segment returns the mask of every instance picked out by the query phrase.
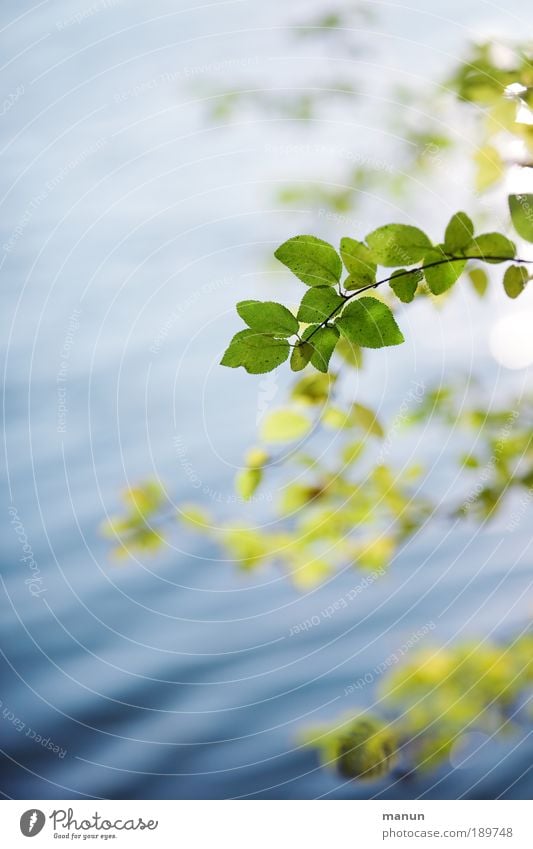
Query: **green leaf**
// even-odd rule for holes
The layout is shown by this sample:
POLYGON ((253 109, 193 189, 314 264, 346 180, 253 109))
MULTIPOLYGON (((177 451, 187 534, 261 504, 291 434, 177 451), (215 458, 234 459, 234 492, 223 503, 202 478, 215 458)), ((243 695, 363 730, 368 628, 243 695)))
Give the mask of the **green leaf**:
POLYGON ((516 299, 524 289, 528 279, 528 271, 522 266, 511 265, 506 269, 503 280, 504 289, 509 298, 516 299))
POLYGON ((292 387, 291 397, 296 400, 304 402, 312 405, 325 403, 328 399, 331 387, 335 384, 336 375, 327 376, 323 374, 312 373, 303 377, 292 387))
POLYGON ((523 194, 521 195, 510 195, 508 199, 511 216, 514 227, 517 233, 523 238, 530 242, 533 242, 533 194, 523 194))
POLYGON ((400 224, 391 224, 380 227, 369 234, 366 240, 377 262, 384 266, 410 265, 423 259, 432 244, 427 235, 417 228, 410 225, 400 224))
POLYGON ((504 169, 504 164, 501 156, 497 149, 490 145, 486 145, 478 150, 474 157, 474 161, 477 166, 477 170, 475 180, 475 186, 478 191, 484 191, 498 181, 502 176, 504 169))
POLYGON ((184 523, 193 527, 197 530, 200 529, 207 529, 213 526, 214 520, 206 511, 194 504, 182 504, 178 511, 178 516, 184 523))
POLYGON ((292 371, 297 372, 302 370, 309 363, 314 352, 314 348, 312 344, 305 342, 299 343, 294 347, 291 355, 290 364, 292 371))
POLYGON ((261 431, 261 438, 269 443, 287 442, 295 440, 305 435, 309 430, 311 426, 310 420, 304 415, 296 411, 288 409, 282 409, 272 413, 265 418, 262 424, 261 431))
POLYGON ((351 442, 344 446, 342 450, 342 459, 344 463, 351 464, 358 460, 365 448, 365 443, 361 441, 357 441, 355 442, 351 442))
POLYGON ((329 286, 318 286, 308 290, 305 294, 300 305, 298 312, 298 320, 307 323, 320 323, 328 318, 335 309, 340 307, 344 302, 344 299, 338 295, 336 291, 329 286))
POLYGON ((423 278, 423 274, 421 270, 417 269, 410 271, 404 269, 400 269, 392 274, 389 284, 391 288, 398 298, 404 303, 408 303, 413 301, 418 285, 423 278))
POLYGON ((355 720, 346 731, 339 735, 337 743, 336 764, 338 770, 344 778, 370 781, 382 778, 390 774, 397 761, 397 755, 398 743, 389 725, 382 721, 374 719, 372 715, 365 715, 355 720))
POLYGON ((263 473, 261 468, 247 468, 239 471, 236 477, 235 485, 238 495, 245 500, 250 499, 253 495, 261 482, 263 473))
POLYGON ((401 344, 404 338, 395 320, 390 308, 377 299, 370 297, 363 297, 349 303, 336 323, 343 335, 351 341, 364 347, 377 348, 401 344))
POLYGON ((221 361, 221 365, 235 368, 242 366, 248 373, 257 374, 269 372, 281 364, 288 358, 290 349, 288 342, 284 339, 277 339, 270 336, 258 333, 252 330, 245 330, 239 332, 234 336, 221 361))
POLYGON ((350 276, 344 284, 345 289, 350 290, 355 290, 374 283, 376 278, 376 263, 372 254, 368 247, 363 243, 347 237, 341 239, 340 248, 341 257, 350 276))
POLYGON ((325 409, 321 420, 323 425, 337 430, 348 429, 354 427, 355 423, 352 418, 351 411, 328 405, 325 409))
POLYGON ((347 364, 358 369, 362 368, 363 364, 363 351, 360 346, 350 341, 344 337, 340 337, 337 347, 337 352, 347 364))
POLYGON ((473 287, 479 296, 482 297, 486 292, 488 285, 488 277, 485 271, 479 268, 474 268, 469 271, 469 277, 473 287))
POLYGON ((380 438, 383 438, 385 434, 384 430, 375 412, 369 408, 359 403, 354 403, 352 406, 352 415, 353 421, 367 432, 380 438))
POLYGON ((294 316, 286 307, 278 303, 268 301, 264 302, 252 300, 246 300, 237 304, 237 312, 249 327, 255 331, 284 337, 288 337, 297 333, 299 328, 298 320, 294 316))
POLYGON ((447 253, 453 255, 467 247, 472 240, 474 233, 474 227, 470 218, 463 212, 457 212, 451 219, 446 228, 445 235, 444 248, 447 253))
POLYGON ((303 334, 304 339, 313 334, 311 341, 314 349, 311 359, 311 364, 319 371, 323 373, 327 373, 330 360, 339 338, 339 332, 337 328, 333 326, 323 327, 319 329, 319 325, 310 325, 303 334), (315 329, 318 332, 314 333, 315 329))
POLYGON ((260 447, 252 447, 246 453, 245 458, 246 466, 250 469, 259 468, 265 465, 269 461, 269 456, 265 449, 260 447))
POLYGON ((301 235, 288 240, 277 249, 275 253, 276 258, 292 271, 304 283, 309 286, 335 285, 339 282, 342 271, 342 262, 336 251, 329 243, 310 235, 301 235))
POLYGON ((514 258, 516 251, 516 245, 501 233, 487 233, 476 237, 468 247, 467 253, 469 258, 480 258, 487 262, 497 263, 514 258))
MULTIPOLYGON (((425 267, 423 272, 430 291, 435 295, 440 295, 449 289, 456 281, 464 270, 466 264, 466 260, 462 261, 454 260, 430 267, 425 267)), ((446 259, 446 256, 441 249, 435 249, 427 254, 425 258, 424 263, 429 265, 434 262, 440 262, 446 259)))

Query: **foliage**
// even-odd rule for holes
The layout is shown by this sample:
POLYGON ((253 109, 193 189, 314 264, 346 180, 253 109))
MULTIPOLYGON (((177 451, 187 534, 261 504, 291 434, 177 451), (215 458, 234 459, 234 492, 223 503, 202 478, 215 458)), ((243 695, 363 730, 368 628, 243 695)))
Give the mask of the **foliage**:
POLYGON ((381 716, 355 712, 341 716, 336 722, 310 728, 300 736, 304 744, 318 749, 324 765, 336 768, 345 779, 377 780, 392 773, 402 777, 414 770, 431 770, 448 763, 450 755, 455 749, 459 750, 467 732, 480 731, 488 735, 515 734, 523 718, 529 719, 525 699, 533 683, 533 633, 526 632, 507 645, 487 642, 461 644, 452 649, 434 648, 418 651, 403 667, 388 673, 380 689, 381 716))
POLYGON ((281 485, 276 503, 277 520, 264 531, 240 522, 216 522, 198 506, 188 505, 175 514, 156 485, 150 482, 125 494, 125 515, 111 520, 105 531, 119 540, 117 554, 156 549, 164 539, 164 518, 179 519, 223 547, 243 570, 277 563, 301 590, 321 582, 334 571, 349 565, 365 570, 384 570, 389 566, 397 550, 435 514, 436 507, 419 486, 425 471, 420 464, 400 468, 388 461, 391 433, 397 438, 418 427, 418 445, 430 419, 433 427, 453 428, 459 439, 470 434, 475 442, 475 452, 457 455, 457 463, 462 466, 467 495, 460 501, 440 505, 441 516, 483 521, 497 515, 514 491, 530 491, 533 484, 533 396, 495 409, 483 407, 474 397, 468 404, 448 387, 414 393, 387 428, 372 409, 358 401, 343 405, 334 397, 340 375, 311 372, 299 378, 292 388, 290 403, 265 416, 260 431, 260 443, 248 451, 236 479, 236 491, 243 502, 251 499, 280 465, 274 451, 279 445, 295 446, 282 466, 292 483, 281 485), (322 440, 328 433, 335 436, 336 450, 317 458, 310 442, 304 451, 303 440, 322 440))
MULTIPOLYGON (((400 548, 438 511, 424 491, 424 468, 398 466, 388 457, 392 437, 400 428, 438 426, 474 436, 474 450, 458 455, 466 496, 439 506, 440 516, 482 522, 492 519, 516 490, 533 491, 533 401, 528 397, 519 404, 487 407, 482 400, 458 402, 451 387, 441 386, 411 398, 407 408, 386 425, 372 408, 344 388, 345 375, 364 366, 367 349, 398 346, 405 340, 396 318, 398 305, 450 296, 460 278, 482 298, 488 291, 492 265, 503 264, 503 293, 513 299, 520 297, 531 277, 508 232, 533 243, 533 194, 513 194, 508 197, 509 221, 499 220, 498 230, 475 234, 472 219, 462 210, 452 215, 439 242, 411 223, 394 223, 340 238, 339 249, 315 235, 294 235, 277 248, 274 256, 305 288, 296 310, 274 301, 245 300, 236 309, 245 326, 236 332, 222 358, 222 365, 256 374, 269 372, 288 361, 295 375, 286 405, 270 412, 261 423, 257 444, 247 452, 234 484, 241 502, 253 500, 260 489, 273 480, 276 516, 260 530, 244 518, 216 522, 197 504, 172 509, 157 484, 147 483, 124 493, 124 514, 106 523, 105 532, 117 540, 117 553, 154 551, 163 542, 165 525, 176 520, 221 545, 243 571, 269 565, 281 568, 301 591, 317 585, 335 571, 350 565, 382 575, 400 548)), ((532 682, 531 654, 533 635, 527 634, 509 645, 469 644, 420 652, 403 668, 390 674, 381 689, 383 709, 379 716, 356 710, 331 725, 308 730, 304 742, 319 749, 324 763, 335 766, 346 779, 376 780, 393 772, 436 767, 445 762, 467 731, 477 729, 490 734, 514 727, 517 705, 532 682)), ((465 110, 475 130, 472 163, 477 194, 496 186, 511 165, 532 166, 533 124, 517 121, 517 110, 533 106, 533 76, 530 45, 473 45, 464 62, 447 79, 446 93, 429 92, 432 115, 453 97, 462 117, 465 110), (509 160, 509 141, 521 142, 523 155, 509 160)), ((308 202, 343 212, 353 207, 356 191, 383 187, 396 197, 401 183, 437 164, 454 143, 446 129, 420 125, 418 109, 416 126, 396 128, 410 147, 400 180, 388 170, 368 163, 351 165, 346 179, 330 186, 311 182, 283 189, 287 202, 308 202)), ((332 91, 318 86, 293 96, 251 88, 214 99, 222 117, 228 117, 237 104, 254 105, 301 120, 315 115, 332 91)), ((300 28, 302 37, 324 30, 335 39, 342 16, 336 12, 321 24, 300 28)), ((342 84, 336 94, 351 100, 355 93, 352 84, 342 84)))
MULTIPOLYGON (((457 212, 446 226, 443 243, 435 245, 420 228, 404 224, 389 224, 372 231, 363 242, 347 237, 341 239, 340 252, 324 240, 308 235, 293 237, 280 246, 274 255, 308 288, 294 317, 283 305, 271 302, 245 301, 237 305, 237 311, 251 329, 238 331, 221 360, 222 364, 233 368, 241 366, 251 373, 261 373, 272 370, 288 359, 292 346, 291 369, 299 372, 310 362, 317 370, 325 372, 340 336, 359 347, 378 348, 402 344, 404 338, 389 307, 374 296, 359 296, 388 282, 399 301, 412 302, 422 283, 434 295, 441 295, 452 287, 472 259, 490 264, 506 262, 525 263, 529 260, 516 259, 516 245, 502 233, 490 232, 474 236, 473 223, 465 212, 457 212), (392 275, 376 280, 377 266, 399 267, 392 275), (343 266, 347 275, 343 283, 343 266)), ((530 276, 523 266, 516 264, 508 267, 504 276, 504 292, 514 299, 522 292, 530 276)), ((514 195, 511 207, 513 222, 517 221, 522 233, 533 239, 533 227, 525 215, 526 201, 519 203, 514 195)))

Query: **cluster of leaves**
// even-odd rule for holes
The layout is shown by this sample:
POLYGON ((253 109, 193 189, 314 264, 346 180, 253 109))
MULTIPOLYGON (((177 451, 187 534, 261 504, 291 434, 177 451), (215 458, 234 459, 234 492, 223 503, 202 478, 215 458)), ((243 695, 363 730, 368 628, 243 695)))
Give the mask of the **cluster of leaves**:
MULTIPOLYGON (((473 224, 461 211, 450 220, 441 243, 435 244, 421 229, 405 224, 390 224, 369 233, 363 241, 343 237, 339 250, 315 236, 296 236, 280 246, 275 255, 307 288, 296 312, 276 302, 243 301, 236 307, 246 326, 233 337, 221 363, 256 375, 272 370, 290 358, 291 369, 299 374, 288 405, 263 419, 259 444, 248 452, 235 484, 242 499, 250 499, 279 462, 274 453, 280 444, 297 444, 288 459, 291 483, 279 488, 278 521, 260 529, 237 522, 221 524, 193 505, 171 510, 159 485, 151 482, 124 493, 124 514, 107 523, 104 531, 118 542, 117 554, 154 550, 162 544, 161 519, 179 519, 218 542, 245 571, 266 563, 281 566, 301 590, 317 584, 337 568, 352 564, 364 569, 381 570, 389 564, 399 546, 433 514, 433 506, 412 487, 423 470, 413 466, 400 472, 383 461, 384 428, 373 411, 359 402, 342 402, 334 394, 339 375, 330 368, 333 355, 351 366, 360 367, 363 349, 398 345, 404 340, 393 313, 396 302, 409 303, 417 296, 439 296, 449 291, 465 270, 479 295, 487 291, 488 277, 480 263, 508 263, 502 283, 508 297, 519 297, 530 277, 512 242, 503 233, 487 233, 474 237, 473 224), (325 433, 334 433, 335 451, 323 452, 320 460, 302 450, 301 441, 325 433), (377 288, 388 283, 391 294, 387 303, 377 288), (378 275, 379 266, 392 270, 385 276, 378 275)), ((446 761, 465 733, 476 728, 489 734, 511 727, 518 701, 533 681, 531 634, 506 647, 484 644, 420 653, 404 668, 390 675, 382 689, 383 715, 352 714, 330 726, 309 730, 305 742, 320 749, 324 762, 335 767, 347 778, 378 779, 396 769, 431 768, 446 761)), ((473 428, 479 436, 475 450, 460 459, 467 472, 484 483, 456 512, 482 519, 495 513, 509 489, 533 486, 532 410, 509 423, 509 410, 457 409, 450 392, 440 389, 427 395, 412 418, 422 421, 438 413, 445 423, 473 428)), ((461 100, 482 107, 483 139, 477 154, 477 188, 484 191, 499 179, 505 167, 502 135, 517 137, 532 151, 532 125, 516 123, 517 102, 531 107, 531 70, 528 51, 516 51, 516 61, 502 63, 486 44, 453 77, 452 86, 461 100)), ((533 243, 533 195, 514 195, 509 198, 510 215, 517 235, 533 243)), ((338 189, 308 188, 315 202, 343 211, 351 207, 353 191, 345 186, 338 189)), ((298 118, 310 117, 325 88, 285 99, 286 113, 298 118)), ((415 143, 415 166, 420 168, 419 148, 445 149, 449 141, 421 129, 415 143)), ((351 183, 363 188, 386 175, 359 166, 352 170, 351 183)), ((220 101, 223 110, 257 97, 257 92, 233 92, 220 101)), ((279 110, 279 100, 259 93, 260 105, 279 110)), ((334 32, 339 22, 334 18, 320 25, 334 32)), ((340 94, 354 96, 348 84, 340 94)))
POLYGON ((263 564, 278 564, 302 591, 319 583, 339 568, 349 565, 368 570, 383 570, 389 565, 399 545, 420 527, 431 513, 430 502, 413 492, 422 468, 413 465, 399 471, 382 462, 372 465, 371 456, 377 452, 386 433, 373 410, 358 402, 339 407, 330 397, 337 375, 310 374, 299 380, 293 388, 291 404, 266 416, 259 431, 263 443, 247 452, 244 468, 237 474, 237 491, 243 499, 251 498, 267 471, 278 464, 274 451, 280 445, 301 441, 313 432, 332 435, 341 447, 320 460, 297 446, 284 465, 293 482, 281 487, 276 505, 279 520, 262 529, 232 522, 221 525, 196 506, 182 507, 181 517, 196 529, 210 535, 242 569, 248 570, 263 564))
MULTIPOLYGON (((410 662, 389 674, 380 690, 381 717, 361 712, 340 717, 336 722, 308 729, 302 736, 302 742, 319 750, 323 764, 337 769, 343 777, 350 779, 377 780, 395 772, 402 776, 416 770, 430 770, 447 763, 453 750, 459 749, 466 733, 479 730, 488 735, 513 734, 527 709, 522 703, 533 683, 533 633, 525 633, 508 645, 498 645, 485 642, 463 644, 451 649, 432 649, 419 651, 410 662)), ((530 709, 526 720, 531 719, 530 709)))
POLYGON ((336 374, 326 375, 314 372, 301 377, 293 387, 289 404, 264 417, 259 434, 261 442, 247 452, 244 466, 235 479, 237 491, 243 501, 252 498, 267 472, 274 475, 279 462, 275 452, 281 447, 291 450, 283 471, 290 475, 290 483, 274 487, 278 494, 275 506, 279 521, 269 523, 265 528, 256 528, 241 521, 224 523, 211 517, 199 504, 182 505, 178 512, 171 508, 158 485, 150 481, 124 493, 124 514, 108 521, 103 531, 117 542, 116 553, 121 556, 128 552, 154 550, 163 543, 167 520, 184 522, 192 529, 210 537, 227 552, 241 569, 248 570, 265 564, 278 564, 298 588, 306 589, 319 583, 339 568, 351 565, 370 571, 387 569, 399 546, 424 523, 433 510, 429 501, 416 493, 415 487, 423 470, 418 464, 396 469, 376 457, 382 452, 386 432, 376 413, 360 402, 346 404, 335 398, 336 374), (303 449, 302 441, 313 436, 335 444, 335 451, 329 450, 319 459, 303 449))
MULTIPOLYGON (((267 415, 261 425, 258 444, 246 453, 244 464, 236 479, 236 490, 243 502, 253 497, 268 475, 277 494, 275 505, 278 520, 260 529, 241 521, 220 522, 198 505, 183 505, 178 512, 170 506, 160 486, 152 481, 124 493, 125 514, 109 520, 104 532, 117 541, 116 553, 153 552, 163 543, 168 522, 179 520, 219 544, 241 569, 248 570, 274 563, 281 567, 299 589, 305 590, 350 564, 359 568, 379 571, 388 568, 398 549, 435 513, 435 506, 421 493, 420 482, 425 470, 419 463, 398 469, 386 462, 387 430, 373 410, 359 402, 346 403, 335 394, 340 375, 311 372, 300 377, 293 386, 289 403, 267 415), (335 443, 335 450, 321 451, 319 460, 303 441, 326 439, 335 443), (282 462, 290 482, 283 486, 274 479, 282 462), (281 461, 275 454, 280 448, 289 455, 281 461)), ((441 387, 426 392, 401 420, 405 429, 432 421, 473 434, 476 447, 466 456, 457 457, 468 480, 471 476, 471 497, 457 507, 442 505, 446 515, 466 516, 482 520, 500 510, 509 494, 520 489, 530 492, 533 485, 533 399, 527 397, 512 408, 487 409, 478 404, 459 403, 451 387, 441 387)))
POLYGON ((153 553, 162 545, 164 538, 157 528, 160 523, 162 513, 167 507, 167 500, 162 487, 157 481, 147 481, 124 490, 122 497, 124 514, 111 517, 103 524, 102 529, 103 534, 114 542, 114 555, 120 558, 131 556, 134 551, 153 553))
MULTIPOLYGON (((453 114, 449 110, 448 96, 451 91, 462 105, 467 102, 474 132, 472 142, 475 190, 479 193, 487 191, 502 180, 509 164, 531 167, 533 160, 533 124, 520 118, 520 108, 530 110, 533 105, 533 66, 531 62, 533 47, 531 43, 505 44, 490 42, 470 45, 467 57, 441 85, 432 90, 427 100, 411 89, 397 89, 394 100, 418 104, 410 123, 408 107, 403 111, 402 118, 392 117, 390 131, 405 140, 405 148, 401 157, 396 153, 400 165, 396 174, 367 162, 364 167, 350 168, 330 186, 310 181, 289 186, 278 195, 286 203, 304 203, 330 207, 335 213, 344 213, 355 208, 362 193, 370 189, 388 193, 395 197, 411 189, 413 177, 444 163, 446 155, 454 149, 454 133, 442 129, 447 124, 453 124, 453 114), (431 114, 433 118, 426 126, 419 124, 423 113, 431 114), (517 141, 523 149, 517 152, 517 141)), ((463 114, 457 116, 462 138, 465 130, 463 114)))
MULTIPOLYGON (((235 368, 241 366, 250 373, 258 374, 273 370, 289 358, 292 370, 298 372, 310 364, 325 374, 340 336, 359 347, 378 348, 400 344, 405 341, 390 307, 374 295, 364 294, 387 282, 396 297, 405 304, 412 301, 420 287, 434 295, 440 295, 449 290, 464 271, 468 261, 498 263, 514 260, 516 253, 515 244, 502 233, 494 232, 474 236, 474 225, 465 213, 459 211, 449 220, 442 244, 434 244, 422 230, 411 225, 393 224, 382 226, 368 234, 365 243, 345 236, 341 241, 339 252, 330 244, 314 236, 304 235, 293 237, 279 247, 274 255, 308 288, 295 315, 285 306, 276 302, 248 300, 237 303, 237 311, 247 326, 234 336, 221 361, 222 365, 235 368), (376 279, 378 266, 397 269, 383 279, 376 279)), ((511 213, 519 234, 533 242, 533 195, 510 197, 511 213)), ((520 294, 529 279, 529 272, 517 260, 505 272, 503 283, 506 293, 513 298, 520 294)))
POLYGON ((464 101, 489 107, 498 103, 508 92, 510 86, 514 86, 524 103, 533 108, 533 45, 529 43, 501 43, 489 41, 478 44, 472 44, 469 55, 450 78, 450 82, 458 97, 464 101))
POLYGON ((466 473, 466 480, 471 487, 469 497, 453 510, 454 515, 484 520, 492 517, 499 512, 510 495, 519 490, 533 491, 533 399, 527 395, 510 407, 488 408, 478 403, 463 409, 459 406, 450 387, 442 387, 427 393, 424 401, 411 416, 412 422, 426 422, 429 418, 435 423, 440 420, 448 427, 465 429, 475 434, 475 444, 472 450, 458 457, 459 464, 466 473))
POLYGON ((462 101, 479 108, 478 118, 482 126, 482 141, 478 144, 475 156, 476 172, 476 187, 480 192, 488 189, 500 180, 505 173, 506 153, 510 140, 519 140, 524 146, 527 155, 516 164, 530 165, 533 154, 533 124, 517 120, 517 112, 520 106, 530 109, 533 105, 533 45, 529 43, 508 45, 503 43, 488 42, 472 46, 467 60, 459 66, 447 83, 462 101))

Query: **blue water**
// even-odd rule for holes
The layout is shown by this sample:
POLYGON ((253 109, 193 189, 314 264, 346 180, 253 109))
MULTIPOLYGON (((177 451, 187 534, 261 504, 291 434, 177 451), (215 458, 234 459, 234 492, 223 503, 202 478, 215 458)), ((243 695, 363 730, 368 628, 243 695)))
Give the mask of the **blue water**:
MULTIPOLYGON (((342 51, 289 34, 286 25, 307 18, 309 3, 227 2, 193 6, 162 0, 87 4, 3 2, 0 17, 3 52, 1 124, 1 321, 5 371, 5 471, 3 475, 0 740, 3 757, 2 794, 14 798, 188 798, 513 797, 530 796, 533 743, 526 732, 484 745, 473 759, 416 780, 351 786, 319 766, 316 756, 296 741, 301 728, 377 699, 373 686, 345 697, 344 688, 392 654, 416 629, 433 622, 432 641, 441 644, 466 637, 505 636, 523 628, 530 612, 530 534, 526 523, 506 535, 503 520, 483 529, 441 521, 424 530, 397 556, 389 574, 316 628, 290 637, 291 628, 346 595, 362 578, 349 568, 316 590, 301 594, 272 566, 243 577, 215 546, 176 525, 161 552, 116 564, 98 527, 120 508, 120 490, 142 479, 159 478, 176 504, 195 500, 221 519, 248 513, 231 503, 234 470, 254 435, 260 405, 283 401, 284 373, 266 391, 261 379, 216 367, 222 349, 236 323, 233 304, 242 297, 297 298, 286 277, 267 261, 273 247, 294 232, 313 232, 336 240, 346 227, 361 234, 395 213, 442 228, 462 189, 446 174, 413 188, 408 210, 376 189, 345 222, 333 220, 317 209, 281 207, 272 189, 300 176, 342 180, 342 155, 393 161, 397 142, 383 124, 392 83, 424 86, 442 76, 476 33, 525 34, 519 0, 500 8, 482 2, 439 4, 374 4, 375 19, 355 19, 342 51), (338 77, 351 79, 359 93, 350 101, 326 103, 321 118, 307 123, 247 104, 229 124, 211 115, 211 87, 306 88, 338 77), (185 474, 175 447, 180 438, 194 474, 185 474)), ((495 399, 523 390, 529 375, 500 369, 489 354, 488 331, 501 311, 515 309, 495 295, 483 306, 464 291, 439 312, 417 305, 400 316, 410 341, 400 350, 375 354, 352 390, 392 421, 414 378, 431 383, 479 373, 495 399)), ((453 481, 454 436, 432 429, 394 446, 393 460, 413 455, 430 463, 427 490, 444 494, 453 481)), ((249 510, 250 521, 271 521, 269 498, 249 510)))

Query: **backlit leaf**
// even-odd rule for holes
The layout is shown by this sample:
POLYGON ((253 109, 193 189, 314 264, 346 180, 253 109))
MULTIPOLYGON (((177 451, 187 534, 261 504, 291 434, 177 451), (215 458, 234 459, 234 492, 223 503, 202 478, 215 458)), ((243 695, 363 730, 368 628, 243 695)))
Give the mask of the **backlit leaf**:
POLYGON ((377 299, 369 297, 363 297, 349 303, 336 323, 343 335, 351 341, 364 347, 376 348, 401 344, 404 338, 389 307, 377 299))
POLYGON ((436 249, 428 253, 424 261, 425 266, 424 271, 424 275, 429 288, 434 295, 439 295, 445 292, 454 284, 465 268, 466 260, 462 261, 454 260, 446 261, 446 256, 440 249, 436 249), (433 263, 440 263, 429 267, 433 263))
POLYGON ((300 305, 298 312, 298 320, 307 323, 319 323, 326 320, 332 313, 344 303, 344 299, 330 286, 318 286, 308 290, 305 294, 300 305))
POLYGON ((326 402, 329 396, 330 389, 337 378, 333 375, 318 374, 314 373, 303 377, 293 386, 291 395, 295 400, 302 401, 311 404, 320 404, 326 402))
POLYGON ((472 240, 474 232, 474 227, 470 218, 463 212, 457 212, 451 219, 446 228, 445 235, 444 248, 447 253, 452 255, 466 248, 472 240))
POLYGON ((339 330, 334 326, 321 327, 318 325, 310 325, 303 334, 304 340, 312 335, 311 341, 314 351, 311 357, 311 364, 319 371, 323 373, 327 372, 330 360, 339 338, 339 330))
POLYGON ((376 263, 371 251, 364 243, 346 237, 341 240, 340 247, 341 256, 345 266, 350 276, 344 284, 344 288, 348 290, 355 290, 374 283, 376 278, 376 263))
POLYGON ((366 240, 377 262, 384 266, 410 265, 422 260, 433 245, 428 237, 419 229, 410 225, 400 224, 389 224, 376 229, 367 236, 366 240))
POLYGON ((284 339, 278 339, 250 330, 241 331, 234 336, 221 361, 222 365, 234 368, 241 366, 249 373, 254 374, 266 373, 274 369, 281 364, 288 358, 290 349, 288 342, 284 339))
POLYGON ((285 306, 274 302, 264 302, 252 300, 248 300, 237 303, 237 312, 250 328, 258 332, 284 337, 288 337, 297 333, 299 328, 298 320, 294 316, 285 306))
POLYGON ((413 301, 418 285, 423 278, 422 270, 416 269, 409 271, 403 269, 394 272, 389 283, 390 287, 399 299, 404 303, 408 303, 413 301))
POLYGON ((467 253, 468 257, 479 258, 487 262, 497 263, 514 258, 516 252, 516 248, 515 244, 502 234, 495 232, 480 235, 475 238, 468 247, 467 253))
POLYGON ((297 372, 302 370, 310 361, 315 349, 310 343, 302 342, 304 343, 299 343, 293 348, 290 361, 290 364, 292 371, 297 372))
POLYGON ((280 246, 275 253, 276 258, 292 271, 302 282, 309 286, 335 285, 339 282, 342 271, 342 262, 336 251, 329 243, 310 235, 302 235, 291 238, 280 246))
POLYGON ((522 266, 511 265, 506 269, 503 280, 504 289, 509 298, 515 299, 521 294, 524 289, 528 279, 528 271, 522 266))
POLYGON ((508 199, 511 216, 514 227, 517 233, 523 238, 530 242, 533 242, 533 194, 523 194, 521 195, 510 195, 508 199))
POLYGON ((352 405, 351 412, 353 421, 361 427, 366 432, 379 437, 383 438, 385 434, 382 426, 379 421, 376 413, 366 406, 357 402, 352 405))

